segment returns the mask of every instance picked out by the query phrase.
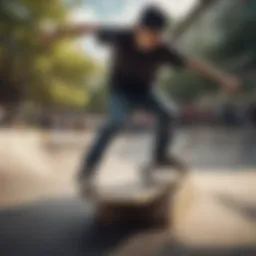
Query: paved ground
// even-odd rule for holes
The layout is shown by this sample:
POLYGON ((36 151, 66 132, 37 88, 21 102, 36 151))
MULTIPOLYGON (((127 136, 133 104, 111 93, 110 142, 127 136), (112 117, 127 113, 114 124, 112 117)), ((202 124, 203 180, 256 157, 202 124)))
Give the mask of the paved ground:
MULTIPOLYGON (((65 136, 65 142, 69 141, 67 150, 63 144, 60 150, 55 148, 64 141, 61 135, 50 137, 56 141, 54 149, 48 150, 43 142, 49 139, 49 135, 42 140, 36 133, 3 131, 0 135, 0 204, 2 208, 0 212, 0 254, 4 256, 29 255, 111 255, 154 255, 255 255, 256 232, 256 135, 254 131, 248 130, 240 131, 222 129, 214 131, 210 129, 200 128, 180 131, 175 142, 175 149, 176 153, 182 154, 191 166, 191 174, 177 193, 173 208, 174 222, 172 227, 167 231, 142 230, 138 227, 118 227, 111 225, 107 227, 97 226, 92 220, 91 206, 75 198, 73 191, 71 178, 82 152, 81 144, 87 144, 89 136, 65 136)), ((148 135, 126 135, 112 149, 98 180, 104 184, 114 182, 126 182, 136 176, 136 169, 129 165, 136 167, 147 159, 150 153, 150 141, 148 135)))

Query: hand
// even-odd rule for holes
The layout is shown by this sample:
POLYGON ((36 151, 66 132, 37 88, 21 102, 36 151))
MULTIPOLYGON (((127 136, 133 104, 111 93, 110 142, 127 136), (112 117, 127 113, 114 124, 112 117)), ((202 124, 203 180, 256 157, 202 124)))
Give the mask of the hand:
POLYGON ((240 82, 238 78, 231 76, 227 76, 223 77, 220 81, 220 83, 224 88, 225 89, 231 92, 237 92, 239 90, 240 86, 240 82))

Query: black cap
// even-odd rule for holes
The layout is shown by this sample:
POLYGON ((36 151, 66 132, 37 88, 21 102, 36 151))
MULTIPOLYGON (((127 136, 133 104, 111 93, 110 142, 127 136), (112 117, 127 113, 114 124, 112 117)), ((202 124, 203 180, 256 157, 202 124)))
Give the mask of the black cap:
POLYGON ((165 29, 168 23, 168 19, 166 14, 159 8, 155 6, 149 6, 143 10, 140 15, 139 24, 149 28, 157 31, 161 31, 165 29))

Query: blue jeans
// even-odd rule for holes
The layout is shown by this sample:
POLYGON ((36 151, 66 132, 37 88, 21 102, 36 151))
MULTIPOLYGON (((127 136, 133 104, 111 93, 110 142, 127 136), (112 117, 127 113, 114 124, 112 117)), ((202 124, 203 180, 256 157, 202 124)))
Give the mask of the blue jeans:
POLYGON ((143 109, 154 114, 157 119, 156 136, 155 144, 153 154, 154 161, 161 161, 162 158, 165 158, 168 152, 168 147, 172 138, 173 122, 177 116, 176 106, 167 100, 166 99, 164 94, 159 91, 153 90, 140 96, 133 96, 114 90, 110 91, 109 108, 109 117, 107 122, 101 129, 96 138, 85 159, 84 166, 82 167, 85 172, 92 172, 99 163, 103 156, 103 155, 115 136, 125 125, 131 113, 137 109, 143 109))

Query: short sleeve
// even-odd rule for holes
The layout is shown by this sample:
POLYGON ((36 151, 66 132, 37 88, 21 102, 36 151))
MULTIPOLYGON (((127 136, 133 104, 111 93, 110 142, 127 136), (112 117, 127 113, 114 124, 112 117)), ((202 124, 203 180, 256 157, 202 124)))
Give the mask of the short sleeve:
POLYGON ((105 44, 113 44, 119 42, 121 40, 122 40, 123 35, 123 31, 122 30, 107 28, 101 28, 97 31, 96 36, 96 38, 100 43, 105 44))
POLYGON ((186 67, 187 63, 187 58, 181 53, 176 49, 173 47, 166 47, 164 50, 163 56, 164 60, 166 63, 174 66, 178 68, 182 68, 186 67))

